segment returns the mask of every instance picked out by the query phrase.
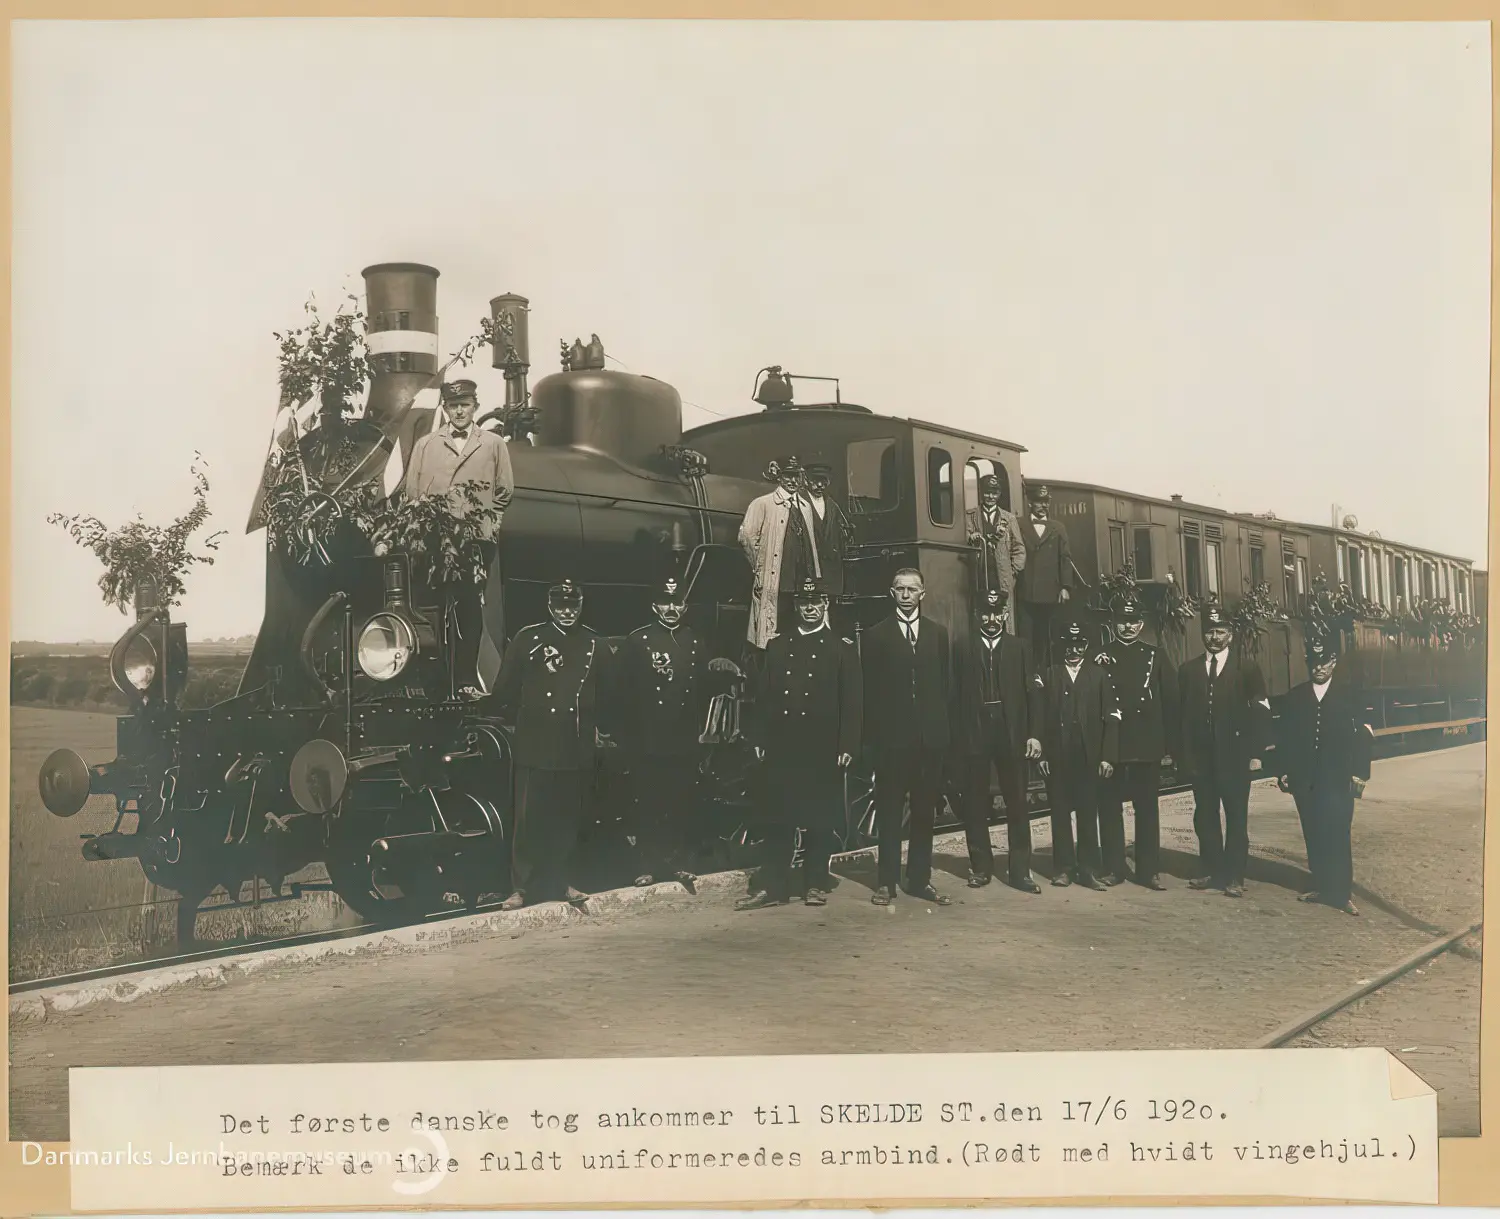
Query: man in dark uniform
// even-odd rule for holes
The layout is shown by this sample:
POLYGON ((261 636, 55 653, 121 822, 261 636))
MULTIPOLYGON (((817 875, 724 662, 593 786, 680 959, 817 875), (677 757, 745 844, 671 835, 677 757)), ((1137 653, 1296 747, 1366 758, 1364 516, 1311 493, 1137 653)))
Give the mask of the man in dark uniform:
POLYGON ((809 577, 821 580, 830 597, 831 628, 842 630, 846 587, 844 567, 847 549, 853 535, 852 527, 842 509, 830 491, 833 471, 833 464, 817 453, 804 460, 805 480, 802 497, 805 506, 804 517, 809 525, 809 547, 799 554, 799 562, 805 569, 798 572, 799 579, 809 577), (816 558, 815 570, 806 567, 815 552, 816 558))
POLYGON ((1218 602, 1210 601, 1200 613, 1206 655, 1186 661, 1178 670, 1182 720, 1178 739, 1184 775, 1193 783, 1195 804, 1194 825, 1200 845, 1201 874, 1188 883, 1197 890, 1220 889, 1229 897, 1242 897, 1248 857, 1248 805, 1252 771, 1259 770, 1269 735, 1269 707, 1264 678, 1258 666, 1231 645, 1232 629, 1218 602))
POLYGON ((1029 486, 1025 488, 1030 511, 1019 527, 1026 554, 1024 569, 1020 574, 1019 582, 1035 658, 1039 665, 1051 664, 1056 608, 1068 605, 1076 578, 1065 528, 1050 518, 1050 491, 1046 486, 1029 486))
POLYGON ((672 876, 691 889, 694 877, 678 865, 696 828, 699 738, 705 716, 705 649, 692 630, 682 623, 686 599, 680 581, 672 576, 664 582, 652 604, 655 621, 634 631, 626 640, 616 660, 619 694, 615 701, 615 726, 611 735, 623 748, 631 771, 635 813, 635 834, 642 867, 637 886, 672 876))
POLYGON ((1324 903, 1351 915, 1359 914, 1351 899, 1352 879, 1351 830, 1355 799, 1361 797, 1371 773, 1374 733, 1367 720, 1365 703, 1351 683, 1333 680, 1339 656, 1336 637, 1311 632, 1304 643, 1310 680, 1294 688, 1280 701, 1275 754, 1279 788, 1294 795, 1304 834, 1314 891, 1300 895, 1299 901, 1324 903))
POLYGON ((772 639, 756 681, 757 690, 748 727, 758 757, 763 757, 762 819, 765 826, 764 861, 758 873, 756 892, 736 902, 736 909, 747 910, 788 903, 791 895, 791 867, 797 829, 803 829, 805 904, 822 907, 832 886, 829 862, 844 813, 844 772, 859 752, 862 706, 860 661, 852 641, 835 634, 827 624, 828 596, 818 581, 805 580, 796 592, 797 625, 772 639))
POLYGON ((583 591, 570 579, 549 590, 549 621, 520 629, 508 644, 490 703, 499 713, 514 713, 514 817, 512 892, 501 907, 506 909, 561 898, 580 905, 587 896, 567 883, 567 869, 580 832, 593 782, 598 735, 597 722, 598 684, 608 651, 592 630, 579 622, 583 606, 583 591))
POLYGON ((996 588, 989 588, 980 606, 978 638, 966 639, 959 647, 956 678, 959 715, 956 736, 961 757, 965 827, 970 863, 969 887, 979 888, 991 882, 994 864, 989 828, 991 764, 995 769, 1007 815, 1009 884, 1033 895, 1041 890, 1031 873, 1031 829, 1026 799, 1028 759, 1041 758, 1040 736, 1044 709, 1043 680, 1034 667, 1028 641, 1007 632, 1009 598, 996 588))
POLYGON ((1098 798, 1099 780, 1111 778, 1118 753, 1118 733, 1121 716, 1106 669, 1088 657, 1089 641, 1081 622, 1069 621, 1058 635, 1062 660, 1046 669, 1041 769, 1047 781, 1053 838, 1054 885, 1065 886, 1074 881, 1094 890, 1107 888, 1099 878, 1098 798), (1075 814, 1077 823, 1076 847, 1072 824, 1075 814))
POLYGON ((902 853, 902 820, 909 798, 910 816, 905 887, 908 893, 945 907, 952 899, 937 892, 931 880, 932 843, 945 757, 952 739, 953 691, 952 657, 947 629, 919 612, 925 589, 922 575, 915 567, 897 571, 890 590, 896 612, 867 631, 862 638, 864 738, 874 756, 875 799, 878 830, 878 884, 871 900, 878 905, 890 905, 900 888, 902 853))
POLYGON ((1113 641, 1095 658, 1108 669, 1121 715, 1118 758, 1113 774, 1101 785, 1100 832, 1105 884, 1118 884, 1127 876, 1123 804, 1128 799, 1135 810, 1136 881, 1158 892, 1166 887, 1159 878, 1160 832, 1158 796, 1162 764, 1169 764, 1180 722, 1176 673, 1162 649, 1141 641, 1145 616, 1134 592, 1117 595, 1111 607, 1113 641))

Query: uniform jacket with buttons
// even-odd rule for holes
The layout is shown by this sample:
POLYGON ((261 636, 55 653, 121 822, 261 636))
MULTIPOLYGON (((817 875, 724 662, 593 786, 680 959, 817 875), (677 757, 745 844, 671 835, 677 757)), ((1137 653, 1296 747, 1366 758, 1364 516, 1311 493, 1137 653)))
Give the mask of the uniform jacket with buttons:
POLYGON ((1181 770, 1188 776, 1218 774, 1220 778, 1249 774, 1250 759, 1263 756, 1270 737, 1270 711, 1264 676, 1257 664, 1245 657, 1239 646, 1231 645, 1214 682, 1212 735, 1209 731, 1207 661, 1203 654, 1186 661, 1179 669, 1181 723, 1179 741, 1181 770))
POLYGON ((853 643, 825 626, 806 634, 795 628, 772 639, 755 685, 755 700, 745 728, 752 742, 766 750, 768 761, 775 765, 824 767, 834 765, 840 753, 858 757, 861 738, 863 699, 860 660, 853 643))
POLYGON ((599 683, 607 668, 609 652, 604 640, 580 623, 566 633, 550 621, 522 628, 507 645, 495 687, 488 700, 493 708, 515 725, 514 752, 516 765, 540 770, 577 771, 593 769, 595 757, 599 683))
POLYGON ((924 616, 919 616, 915 651, 903 631, 896 613, 867 630, 861 639, 864 701, 864 740, 872 750, 913 749, 947 750, 952 740, 952 721, 955 709, 951 646, 945 626, 924 616))
POLYGON ((1319 702, 1310 681, 1295 687, 1279 701, 1275 732, 1274 766, 1279 776, 1286 778, 1293 794, 1307 794, 1319 789, 1342 795, 1348 793, 1351 778, 1370 779, 1374 740, 1364 699, 1354 686, 1335 677, 1319 702))
POLYGON ((1024 758, 1027 739, 1040 739, 1044 712, 1044 681, 1035 667, 1029 642, 1018 635, 1002 634, 994 651, 987 649, 976 627, 973 638, 964 642, 956 652, 957 709, 956 742, 963 756, 989 756, 997 745, 1004 747, 1012 758, 1024 758), (1007 739, 995 742, 996 729, 1003 724, 1007 739))
POLYGON ((1094 773, 1102 760, 1113 765, 1118 762, 1120 713, 1112 684, 1104 668, 1091 659, 1084 658, 1076 678, 1071 678, 1066 665, 1059 663, 1049 666, 1044 677, 1044 703, 1041 741, 1044 759, 1053 767, 1067 763, 1066 746, 1075 723, 1080 731, 1087 765, 1094 773))
POLYGON ((630 756, 666 757, 696 753, 706 714, 705 648, 691 629, 683 625, 670 629, 656 621, 634 631, 623 643, 615 663, 614 736, 630 756))
POLYGON ((1161 648, 1140 641, 1127 645, 1114 640, 1101 654, 1099 659, 1109 673, 1121 715, 1119 735, 1119 762, 1124 763, 1159 763, 1163 756, 1177 756, 1177 739, 1181 724, 1176 671, 1161 648))

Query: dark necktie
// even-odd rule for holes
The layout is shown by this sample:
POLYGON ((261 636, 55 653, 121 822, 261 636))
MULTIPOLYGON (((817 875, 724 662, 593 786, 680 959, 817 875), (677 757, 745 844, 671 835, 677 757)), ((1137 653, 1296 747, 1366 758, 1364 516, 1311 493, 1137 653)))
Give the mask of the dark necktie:
POLYGON ((913 651, 915 651, 917 645, 916 630, 914 620, 902 619, 902 629, 913 651))
POLYGON ((1214 687, 1219 668, 1219 653, 1212 653, 1210 657, 1210 664, 1208 680, 1208 693, 1207 706, 1208 718, 1211 723, 1214 715, 1214 687))
POLYGON ((468 433, 467 429, 462 430, 454 429, 452 433, 455 439, 461 442, 467 441, 466 440, 468 433))

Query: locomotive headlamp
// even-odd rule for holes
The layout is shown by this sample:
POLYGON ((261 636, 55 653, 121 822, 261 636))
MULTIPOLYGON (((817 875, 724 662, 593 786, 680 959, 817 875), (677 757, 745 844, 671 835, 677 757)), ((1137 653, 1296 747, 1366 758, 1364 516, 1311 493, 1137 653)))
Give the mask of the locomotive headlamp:
POLYGON ((357 658, 362 671, 371 678, 378 681, 392 680, 403 672, 418 649, 416 633, 411 623, 402 614, 386 611, 374 615, 361 630, 357 647, 357 658))
POLYGON ((151 687, 157 673, 158 663, 157 650, 145 636, 137 636, 128 646, 123 659, 123 670, 127 679, 137 690, 146 691, 151 687))

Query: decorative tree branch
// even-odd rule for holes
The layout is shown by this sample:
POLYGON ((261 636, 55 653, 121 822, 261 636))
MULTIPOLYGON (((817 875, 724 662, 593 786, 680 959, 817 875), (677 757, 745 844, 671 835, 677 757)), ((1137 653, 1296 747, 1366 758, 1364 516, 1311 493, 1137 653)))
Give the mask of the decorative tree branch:
MULTIPOLYGON (((191 469, 195 502, 187 512, 165 527, 150 525, 140 517, 112 530, 94 516, 50 514, 47 522, 63 527, 74 541, 88 549, 105 565, 99 584, 105 603, 125 613, 132 606, 138 585, 149 583, 155 587, 163 606, 176 606, 184 593, 186 574, 196 564, 213 565, 212 553, 196 553, 191 538, 210 519, 207 497, 209 486, 201 453, 196 453, 191 469)), ((226 532, 218 530, 197 543, 205 552, 217 551, 226 532)))
POLYGON ((459 483, 445 495, 429 495, 413 500, 382 501, 356 511, 353 519, 379 554, 393 552, 405 553, 412 559, 413 581, 424 578, 433 585, 480 584, 487 580, 491 542, 498 532, 502 511, 485 501, 475 484, 459 483))
POLYGON ((342 307, 326 322, 320 318, 315 298, 311 296, 303 308, 310 319, 303 327, 273 334, 279 343, 279 369, 282 394, 296 403, 305 403, 318 394, 326 410, 337 406, 341 413, 347 412, 355 398, 362 393, 370 377, 364 334, 364 315, 358 306, 358 297, 351 295, 346 299, 354 302, 353 312, 346 312, 342 307))

